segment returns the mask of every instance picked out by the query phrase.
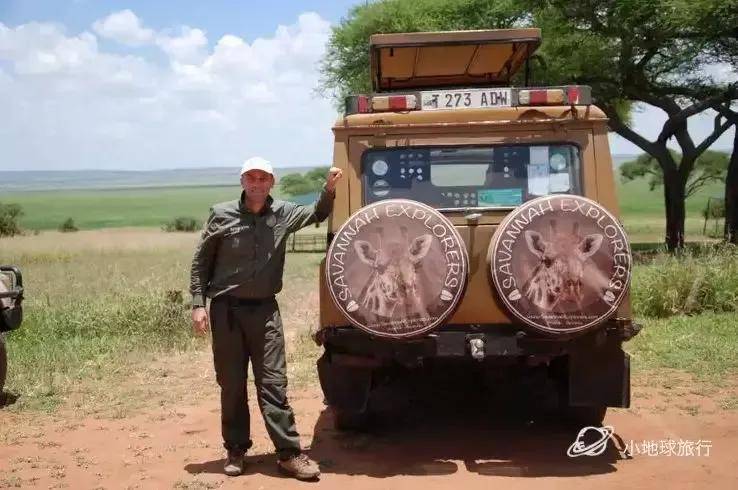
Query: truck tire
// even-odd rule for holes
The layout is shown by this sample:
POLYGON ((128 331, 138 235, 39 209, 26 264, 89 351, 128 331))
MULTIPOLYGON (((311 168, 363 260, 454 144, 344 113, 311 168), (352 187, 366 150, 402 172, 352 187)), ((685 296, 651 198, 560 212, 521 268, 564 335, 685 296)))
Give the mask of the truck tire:
POLYGON ((334 429, 341 431, 355 431, 360 432, 366 430, 368 427, 369 416, 368 412, 359 412, 344 410, 336 408, 333 409, 334 419, 334 429))
POLYGON ((3 390, 7 372, 7 354, 4 337, 1 333, 0 336, 0 402, 3 398, 3 390))
POLYGON ((403 199, 387 199, 367 205, 356 212, 335 233, 326 255, 325 282, 336 307, 350 323, 374 336, 395 339, 419 337, 441 325, 453 312, 461 300, 468 281, 469 260, 466 246, 452 222, 436 209, 419 202, 403 199))
POLYGON ((619 305, 625 297, 630 283, 632 259, 627 237, 618 220, 599 203, 577 195, 560 194, 537 198, 525 203, 506 216, 499 226, 490 243, 488 254, 491 280, 501 302, 514 318, 535 332, 550 335, 578 334, 598 328, 617 311, 619 305))

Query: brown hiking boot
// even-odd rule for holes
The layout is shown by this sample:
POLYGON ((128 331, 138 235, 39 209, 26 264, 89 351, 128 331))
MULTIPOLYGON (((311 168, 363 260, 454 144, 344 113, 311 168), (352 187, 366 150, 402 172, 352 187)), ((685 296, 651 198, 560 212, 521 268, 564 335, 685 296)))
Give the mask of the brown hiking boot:
POLYGON ((292 456, 285 460, 278 460, 278 466, 282 471, 299 480, 311 480, 317 478, 320 474, 320 470, 318 464, 307 457, 304 453, 302 453, 292 456))
POLYGON ((227 457, 224 466, 224 471, 226 475, 231 476, 238 476, 242 474, 244 469, 244 452, 228 451, 227 457))

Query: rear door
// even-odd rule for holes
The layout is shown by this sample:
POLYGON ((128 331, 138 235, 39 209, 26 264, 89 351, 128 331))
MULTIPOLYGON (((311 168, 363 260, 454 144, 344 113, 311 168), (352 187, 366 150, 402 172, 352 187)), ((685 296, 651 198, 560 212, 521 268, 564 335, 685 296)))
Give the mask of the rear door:
MULTIPOLYGON (((452 324, 485 323, 509 323, 510 319, 496 297, 489 273, 488 248, 497 226, 515 204, 520 194, 510 191, 508 185, 499 185, 500 179, 465 188, 453 184, 471 184, 483 177, 483 169, 477 165, 496 150, 507 151, 513 160, 520 157, 524 166, 539 163, 545 149, 576 148, 579 161, 579 185, 574 192, 596 199, 596 173, 586 169, 594 169, 593 137, 590 129, 567 130, 540 128, 515 130, 462 132, 458 129, 375 136, 355 136, 350 138, 349 149, 353 182, 362 182, 361 186, 351 185, 349 200, 352 214, 370 202, 394 197, 418 200, 439 209, 456 226, 466 245, 469 258, 469 280, 464 298, 447 323, 452 324), (468 218, 472 214, 480 215, 473 222, 468 218), (460 162, 466 158, 470 163, 460 162)), ((540 177, 537 182, 527 182, 522 193, 522 199, 530 198, 529 190, 540 192, 540 177)), ((497 176, 514 176, 515 169, 496 163, 497 176)), ((558 190, 564 191, 560 178, 558 190)))

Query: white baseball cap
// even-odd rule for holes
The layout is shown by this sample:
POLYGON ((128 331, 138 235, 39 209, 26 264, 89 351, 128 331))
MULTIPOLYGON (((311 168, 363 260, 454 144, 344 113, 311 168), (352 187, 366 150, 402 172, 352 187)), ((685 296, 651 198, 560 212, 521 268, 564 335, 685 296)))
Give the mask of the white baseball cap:
POLYGON ((270 174, 273 176, 274 175, 273 168, 270 162, 263 158, 257 156, 248 159, 244 162, 240 172, 240 176, 251 170, 260 170, 270 174))

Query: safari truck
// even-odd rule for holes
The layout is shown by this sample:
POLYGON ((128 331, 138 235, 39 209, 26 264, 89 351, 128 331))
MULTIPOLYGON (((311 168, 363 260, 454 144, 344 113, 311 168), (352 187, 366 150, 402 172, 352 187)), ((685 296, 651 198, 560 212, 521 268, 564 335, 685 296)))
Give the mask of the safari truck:
POLYGON ((631 316, 628 294, 631 266, 630 246, 619 221, 605 113, 593 105, 589 86, 528 87, 528 59, 541 43, 540 29, 503 30, 371 35, 370 52, 373 92, 347 97, 344 115, 335 123, 334 163, 347 177, 338 183, 333 213, 328 224, 328 250, 320 272, 320 327, 315 338, 325 351, 317 363, 321 386, 338 428, 354 428, 365 424, 378 405, 377 396, 400 378, 421 377, 432 371, 453 369, 459 380, 480 374, 507 384, 531 386, 528 379, 542 378, 541 389, 553 391, 554 412, 588 424, 601 423, 608 407, 630 406, 630 364, 621 344, 639 331, 631 316), (512 87, 513 76, 523 68, 526 82, 512 87))
POLYGON ((7 372, 7 353, 5 343, 4 334, 19 327, 22 321, 22 313, 23 287, 21 271, 17 267, 0 265, 0 398, 2 398, 2 391, 5 383, 7 372))

